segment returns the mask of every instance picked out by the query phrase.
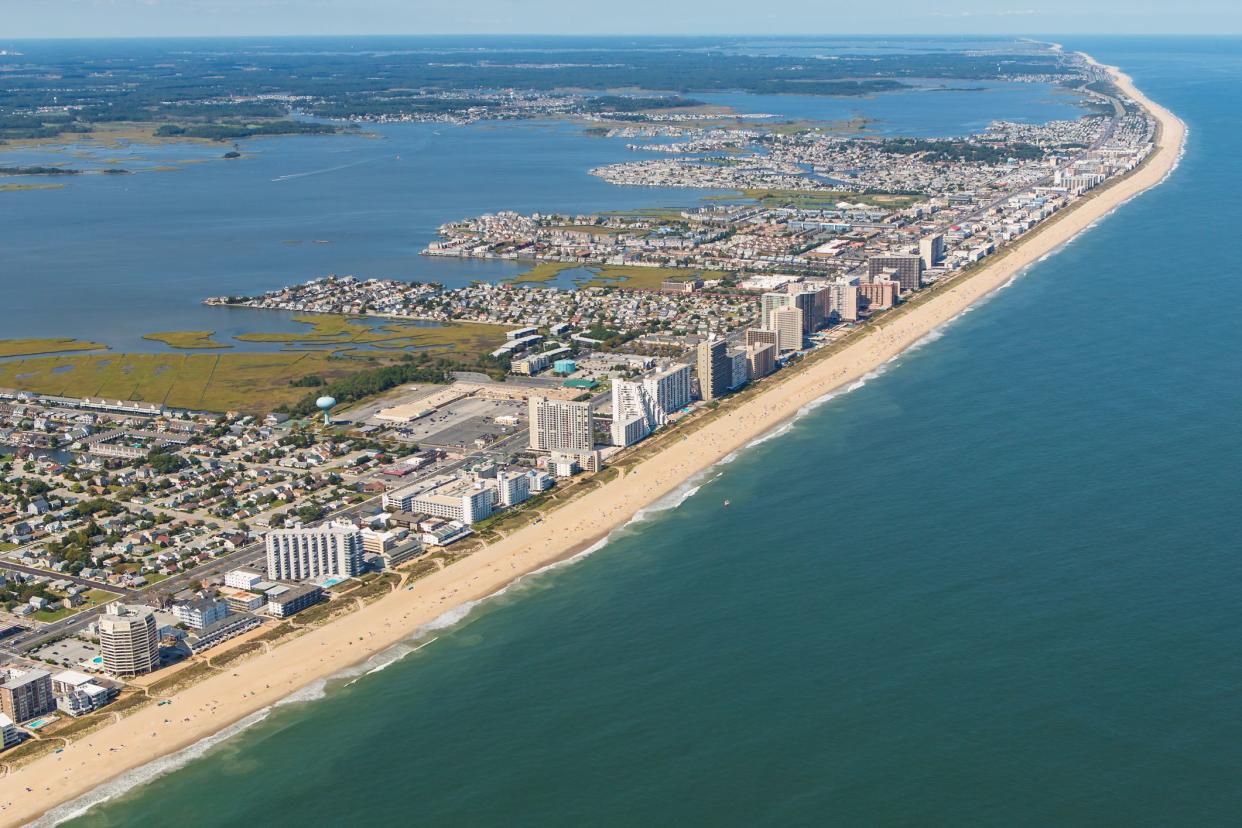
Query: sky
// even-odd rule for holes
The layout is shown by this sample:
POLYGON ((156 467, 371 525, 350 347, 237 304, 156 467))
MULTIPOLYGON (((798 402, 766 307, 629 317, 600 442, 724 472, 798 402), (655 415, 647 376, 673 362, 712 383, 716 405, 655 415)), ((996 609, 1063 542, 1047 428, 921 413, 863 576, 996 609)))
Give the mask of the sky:
POLYGON ((746 0, 417 0, 0 0, 0 38, 119 37, 253 35, 474 34, 637 34, 665 35, 724 34, 1242 34, 1242 2, 1235 0, 886 0, 864 4, 854 0, 781 0, 773 4, 746 0))

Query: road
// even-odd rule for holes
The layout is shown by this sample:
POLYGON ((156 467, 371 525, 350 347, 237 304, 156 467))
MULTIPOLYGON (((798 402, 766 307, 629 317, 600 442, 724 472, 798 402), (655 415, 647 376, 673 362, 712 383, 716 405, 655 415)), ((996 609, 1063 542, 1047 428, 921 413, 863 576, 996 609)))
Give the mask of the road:
POLYGON ((0 560, 0 569, 43 577, 66 580, 85 587, 89 588, 106 590, 130 597, 137 595, 137 591, 131 589, 119 587, 103 582, 64 573, 59 573, 20 564, 5 560, 0 560))
MULTIPOLYGON (((254 543, 217 557, 190 570, 175 575, 141 590, 121 589, 111 585, 5 562, 0 565, 36 575, 60 577, 95 588, 99 588, 121 593, 125 600, 150 601, 164 595, 171 595, 188 587, 193 583, 240 567, 251 566, 266 570, 264 543, 254 543)), ((102 605, 14 636, 5 641, 1 649, 16 654, 29 651, 54 639, 75 633, 89 626, 103 610, 102 605)), ((454 472, 487 456, 506 454, 514 449, 513 443, 520 440, 523 449, 527 442, 528 429, 523 429, 497 441, 486 448, 457 460, 438 463, 426 470, 420 477, 454 472)), ((352 519, 379 511, 383 495, 376 496, 333 512, 314 525, 340 519, 352 519)))

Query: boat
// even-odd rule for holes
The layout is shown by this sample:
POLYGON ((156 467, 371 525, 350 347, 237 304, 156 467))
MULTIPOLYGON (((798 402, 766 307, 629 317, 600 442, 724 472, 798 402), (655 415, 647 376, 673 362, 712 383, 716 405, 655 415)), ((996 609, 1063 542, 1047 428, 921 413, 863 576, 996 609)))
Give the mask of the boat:
POLYGON ((726 499, 722 502, 724 507, 729 507, 731 503, 730 500, 726 499))

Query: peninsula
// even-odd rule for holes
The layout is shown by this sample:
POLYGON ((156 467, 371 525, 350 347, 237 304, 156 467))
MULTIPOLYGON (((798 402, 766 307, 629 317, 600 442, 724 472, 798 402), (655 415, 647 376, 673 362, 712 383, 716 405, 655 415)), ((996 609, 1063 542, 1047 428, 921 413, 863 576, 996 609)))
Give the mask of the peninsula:
POLYGON ((576 497, 571 508, 556 509, 471 554, 439 568, 349 613, 270 649, 265 656, 241 661, 171 694, 165 702, 138 707, 118 721, 14 769, 0 780, 0 824, 21 825, 81 796, 58 814, 66 814, 108 795, 105 783, 131 771, 134 783, 151 776, 140 769, 155 760, 194 745, 240 723, 254 721, 256 714, 389 648, 448 621, 522 577, 596 548, 616 529, 677 491, 715 464, 798 415, 800 409, 859 380, 945 324, 1131 198, 1161 182, 1178 163, 1186 127, 1170 112, 1146 98, 1121 71, 1108 67, 1113 84, 1157 122, 1153 151, 1138 165, 1090 192, 982 262, 949 275, 901 307, 854 331, 832 346, 810 351, 803 359, 749 390, 722 399, 677 427, 657 432, 576 497))

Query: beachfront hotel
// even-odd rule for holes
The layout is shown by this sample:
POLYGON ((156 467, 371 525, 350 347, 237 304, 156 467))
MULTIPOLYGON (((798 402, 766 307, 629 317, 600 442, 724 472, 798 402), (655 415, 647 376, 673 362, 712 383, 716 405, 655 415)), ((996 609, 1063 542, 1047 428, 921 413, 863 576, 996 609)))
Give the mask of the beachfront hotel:
POLYGON ((11 717, 6 714, 0 713, 0 749, 5 749, 17 745, 21 740, 21 733, 17 728, 11 717))
POLYGON ((219 599, 205 598, 198 598, 174 606, 173 611, 179 622, 194 630, 202 630, 222 620, 228 616, 230 611, 227 601, 219 599))
POLYGON ((614 380, 612 388, 612 414, 611 437, 613 445, 625 447, 640 441, 665 422, 666 416, 663 410, 658 407, 644 383, 619 380, 614 380))
POLYGON ((24 722, 57 709, 52 687, 51 674, 46 670, 32 669, 23 671, 17 670, 10 671, 7 679, 0 687, 0 710, 16 723, 24 722))
POLYGON ((803 344, 804 328, 804 312, 799 308, 790 306, 775 309, 771 316, 772 329, 777 333, 777 350, 782 353, 801 350, 803 344))
POLYGON ((118 676, 133 676, 153 672, 160 664, 156 621, 153 611, 148 607, 124 605, 118 602, 109 604, 97 623, 104 667, 108 672, 118 676))
POLYGON ((692 399, 692 375, 691 366, 684 364, 674 364, 661 371, 642 380, 642 384, 666 418, 689 405, 692 399))
POLYGON ((532 395, 529 400, 530 449, 537 451, 590 452, 594 445, 591 407, 589 403, 558 400, 532 395))
POLYGON ((934 233, 919 239, 919 253, 923 270, 929 270, 937 266, 943 261, 945 253, 944 235, 940 233, 934 233))
POLYGON ((732 381, 732 364, 728 354, 727 342, 723 339, 701 341, 697 347, 697 367, 701 398, 708 401, 717 399, 727 394, 732 381))
POLYGON ((265 538, 268 578, 282 580, 302 580, 332 575, 354 577, 361 571, 363 562, 363 542, 359 529, 351 523, 343 522, 308 528, 279 529, 269 532, 265 538))
POLYGON ((895 278, 900 284, 902 291, 918 291, 922 285, 923 260, 919 255, 911 254, 892 253, 888 254, 871 256, 867 263, 867 281, 875 281, 889 271, 894 271, 895 278))
POLYGON ((382 501, 385 508, 412 513, 419 513, 469 525, 491 515, 498 499, 498 490, 469 478, 450 475, 440 475, 419 482, 403 489, 385 494, 382 501))
POLYGON ((886 310, 896 305, 900 291, 900 284, 892 280, 877 280, 870 282, 863 282, 858 285, 859 295, 870 311, 886 310))
POLYGON ((747 346, 746 351, 750 376, 752 380, 763 378, 775 370, 776 348, 775 343, 758 343, 747 346))

